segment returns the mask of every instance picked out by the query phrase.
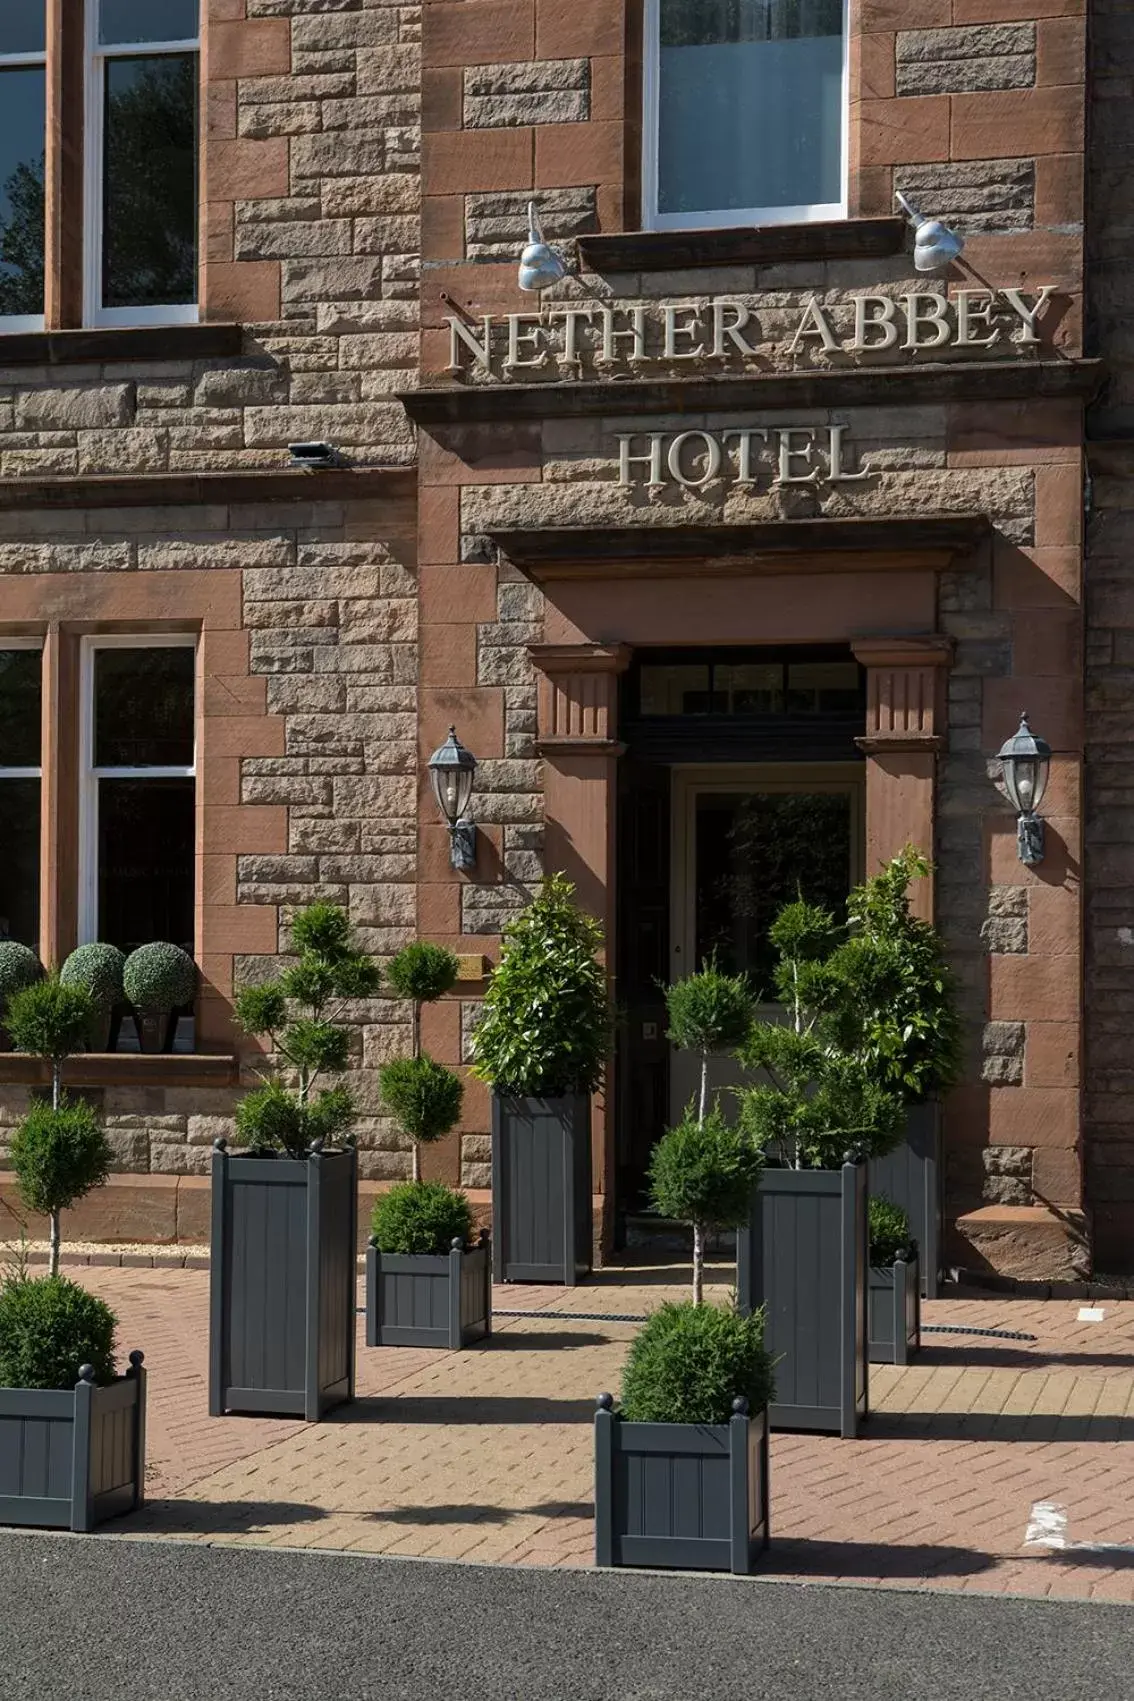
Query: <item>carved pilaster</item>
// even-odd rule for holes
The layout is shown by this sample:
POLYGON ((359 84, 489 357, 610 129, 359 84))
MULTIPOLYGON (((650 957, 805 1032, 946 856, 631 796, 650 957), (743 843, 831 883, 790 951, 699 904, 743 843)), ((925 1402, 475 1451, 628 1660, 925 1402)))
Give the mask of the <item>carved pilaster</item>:
POLYGON ((868 754, 878 750, 936 751, 942 746, 946 719, 945 690, 946 671, 952 661, 953 645, 949 638, 935 635, 922 638, 862 638, 851 645, 856 658, 867 670, 866 735, 857 742, 868 754))
POLYGON ((589 751, 593 754, 617 754, 618 679, 630 662, 630 647, 623 645, 585 645, 533 646, 528 650, 538 674, 538 747, 541 753, 589 751))

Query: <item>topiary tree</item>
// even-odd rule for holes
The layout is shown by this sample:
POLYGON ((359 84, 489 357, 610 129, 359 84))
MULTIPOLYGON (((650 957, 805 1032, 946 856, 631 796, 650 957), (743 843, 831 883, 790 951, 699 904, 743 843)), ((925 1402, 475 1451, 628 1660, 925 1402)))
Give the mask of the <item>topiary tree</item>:
POLYGON ((354 944, 347 914, 340 907, 320 902, 297 914, 290 930, 298 959, 272 981, 242 989, 235 1001, 236 1019, 246 1033, 265 1038, 295 1084, 294 1088, 263 1070, 266 1085, 247 1094, 236 1109, 237 1136, 256 1151, 282 1151, 292 1157, 304 1157, 312 1146, 349 1133, 355 1114, 353 1098, 343 1085, 314 1091, 319 1076, 348 1068, 351 1035, 339 1021, 348 1000, 372 997, 379 989, 382 977, 376 964, 354 944))
POLYGON ((437 1256, 448 1253, 454 1242, 467 1243, 473 1231, 472 1210, 465 1195, 437 1182, 414 1181, 398 1184, 379 1196, 373 1209, 371 1224, 371 1238, 381 1252, 388 1254, 437 1256))
POLYGON ((703 1121, 708 1107, 708 1069, 710 1056, 737 1050, 747 1037, 754 1015, 753 995, 745 977, 728 975, 719 970, 713 956, 702 970, 668 987, 666 997, 669 1025, 668 1038, 681 1049, 697 1052, 701 1060, 698 1118, 703 1121))
POLYGON ((504 931, 500 963, 490 977, 480 1021, 473 1039, 473 1073, 502 1096, 555 1097, 594 1091, 600 1082, 609 1047, 610 1017, 604 970, 597 957, 604 939, 599 921, 579 910, 573 901, 574 887, 561 873, 545 878, 538 895, 504 931))
POLYGON ((386 975, 394 991, 412 1004, 412 1050, 410 1058, 394 1060, 379 1071, 381 1096, 387 1109, 412 1141, 412 1175, 415 1182, 420 1180, 420 1145, 438 1140, 458 1123, 463 1099, 463 1086, 456 1074, 421 1053, 421 1014, 423 1005, 443 997, 456 983, 459 967, 457 956, 445 948, 420 940, 405 947, 389 963, 386 975))
POLYGON ((95 1050, 105 1050, 109 1043, 109 1031, 114 1009, 124 1000, 124 971, 127 957, 117 948, 106 943, 92 943, 79 947, 67 957, 60 972, 60 980, 63 984, 78 986, 89 993, 96 1007, 96 1020, 88 1041, 95 1050))
POLYGON ((58 1108, 62 1098, 62 1072, 66 1059, 85 1045, 97 1008, 89 992, 80 986, 65 984, 56 973, 25 987, 12 996, 8 1005, 7 1026, 16 1049, 36 1055, 50 1062, 52 1077, 52 1105, 58 1108))
POLYGON ((741 1318, 734 1309, 685 1303, 667 1303, 651 1315, 632 1343, 622 1375, 621 1413, 628 1421, 721 1425, 729 1423, 735 1399, 744 1398, 753 1412, 761 1410, 775 1397, 771 1360, 764 1343, 764 1317, 760 1310, 741 1318))
POLYGON ((172 1012, 191 1002, 195 994, 197 971, 193 959, 178 946, 165 942, 156 942, 139 947, 126 958, 123 970, 124 995, 136 1012, 140 1044, 143 1050, 160 1051, 166 1044, 166 1032, 172 1012))
POLYGON ((0 1285, 0 1387, 51 1390, 74 1389, 83 1366, 91 1365, 96 1383, 104 1384, 114 1380, 116 1319, 108 1305, 69 1279, 54 1274, 38 1279, 11 1279, 0 1285))
POLYGON ((0 941, 0 1024, 4 1024, 5 1013, 12 997, 25 988, 32 985, 43 977, 44 971, 36 953, 28 947, 15 941, 4 939, 0 941))
POLYGON ((17 1177, 21 1200, 31 1210, 49 1217, 49 1273, 58 1274, 61 1242, 60 1213, 107 1179, 114 1156, 96 1114, 87 1102, 62 1100, 56 1104, 36 1103, 18 1125, 11 1142, 11 1163, 17 1177))
POLYGON ((693 1264, 692 1303, 699 1306, 703 1300, 703 1277, 706 1230, 735 1228, 747 1221, 763 1161, 761 1152, 737 1129, 726 1124, 717 1104, 707 1114, 695 1116, 691 1105, 684 1120, 664 1134, 653 1150, 649 1170, 650 1197, 655 1209, 665 1216, 693 1226, 693 1264))
POLYGON ((868 1203, 869 1225, 869 1262, 871 1266, 882 1268, 890 1266, 899 1258, 908 1258, 916 1249, 911 1239, 909 1218, 906 1211, 883 1195, 871 1195, 868 1203))

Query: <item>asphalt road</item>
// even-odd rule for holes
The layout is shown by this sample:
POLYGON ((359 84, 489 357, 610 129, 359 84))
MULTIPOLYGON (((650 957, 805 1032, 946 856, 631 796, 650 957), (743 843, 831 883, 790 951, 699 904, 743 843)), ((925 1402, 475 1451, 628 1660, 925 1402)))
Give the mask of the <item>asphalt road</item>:
POLYGON ((0 1535, 0 1701, 451 1701, 913 1701, 1125 1701, 1134 1695, 1134 1610, 1125 1607, 682 1576, 525 1570, 153 1542, 6 1533, 0 1535))

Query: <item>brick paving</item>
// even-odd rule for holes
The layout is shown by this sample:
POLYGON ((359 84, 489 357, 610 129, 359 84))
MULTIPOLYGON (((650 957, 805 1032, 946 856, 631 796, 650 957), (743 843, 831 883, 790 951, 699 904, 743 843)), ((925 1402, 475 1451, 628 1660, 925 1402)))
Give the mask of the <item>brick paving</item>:
MULTIPOLYGON (((461 1353, 367 1348, 359 1344, 359 1400, 319 1425, 276 1419, 206 1417, 207 1273, 195 1269, 91 1268, 81 1278, 117 1308, 122 1350, 142 1345, 150 1372, 148 1507, 112 1528, 123 1535, 339 1549, 509 1564, 578 1565, 592 1562, 591 1418, 595 1393, 616 1386, 633 1324, 587 1321, 587 1312, 639 1313, 684 1289, 680 1267, 607 1271, 576 1291, 530 1286, 496 1289, 496 1305, 524 1315, 499 1319, 492 1345, 461 1353)), ((924 1322, 1027 1332, 1033 1342, 930 1333, 920 1361, 909 1368, 871 1367, 872 1417, 862 1440, 779 1434, 772 1443, 773 1544, 766 1570, 787 1577, 1134 1601, 1134 1487, 1127 1443, 1134 1438, 1134 1301, 1105 1304, 1103 1322, 1078 1322, 1079 1300, 1023 1300, 1004 1295, 967 1295, 928 1304, 924 1322), (1066 1506, 1073 1546, 1057 1553, 1023 1547, 1031 1506, 1042 1501, 1066 1506)), ((723 1267, 711 1275, 718 1298, 727 1293, 733 1272, 723 1267)))

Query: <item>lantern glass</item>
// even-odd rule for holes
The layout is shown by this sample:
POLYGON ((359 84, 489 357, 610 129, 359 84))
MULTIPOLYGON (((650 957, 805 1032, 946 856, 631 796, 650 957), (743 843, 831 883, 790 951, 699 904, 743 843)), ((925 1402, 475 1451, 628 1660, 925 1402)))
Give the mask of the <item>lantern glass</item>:
POLYGON ((474 776, 472 770, 449 767, 442 768, 434 767, 429 771, 435 798, 442 815, 450 825, 454 825, 465 815, 471 796, 474 776))

